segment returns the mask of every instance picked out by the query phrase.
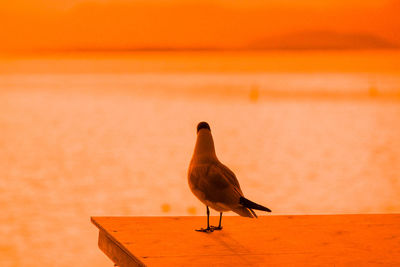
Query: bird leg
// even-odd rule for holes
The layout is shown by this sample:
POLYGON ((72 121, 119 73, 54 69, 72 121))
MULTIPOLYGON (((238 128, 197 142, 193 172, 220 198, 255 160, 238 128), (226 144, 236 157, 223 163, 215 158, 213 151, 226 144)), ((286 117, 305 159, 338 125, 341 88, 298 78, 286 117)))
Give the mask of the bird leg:
POLYGON ((212 232, 214 231, 213 226, 210 228, 209 221, 209 217, 210 213, 209 208, 210 207, 206 206, 207 210, 207 227, 206 229, 202 228, 201 229, 197 229, 194 231, 203 232, 212 232))
POLYGON ((222 212, 220 212, 219 226, 218 227, 214 226, 211 226, 211 229, 216 230, 222 230, 222 228, 223 228, 221 224, 222 222, 222 212))

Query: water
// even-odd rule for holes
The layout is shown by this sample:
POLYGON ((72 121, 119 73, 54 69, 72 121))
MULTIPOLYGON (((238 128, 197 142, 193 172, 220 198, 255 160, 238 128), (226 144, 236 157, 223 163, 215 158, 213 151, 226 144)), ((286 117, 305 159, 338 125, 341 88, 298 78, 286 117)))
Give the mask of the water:
POLYGON ((137 216, 160 215, 205 215, 204 208, 187 187, 186 172, 194 146, 197 122, 204 120, 211 124, 218 157, 235 172, 247 197, 271 208, 274 214, 377 213, 400 213, 400 75, 397 68, 399 53, 350 54, 344 51, 338 55, 298 54, 277 56, 273 54, 229 55, 224 56, 189 54, 138 55, 93 57, 89 56, 28 58, 5 58, 0 63, 0 205, 3 211, 0 220, 0 266, 87 266, 110 266, 110 262, 97 247, 97 230, 89 221, 89 216, 110 215, 137 216), (273 59, 278 67, 263 66, 273 59), (293 64, 288 58, 297 58, 293 64), (357 65, 353 62, 370 62, 357 65))

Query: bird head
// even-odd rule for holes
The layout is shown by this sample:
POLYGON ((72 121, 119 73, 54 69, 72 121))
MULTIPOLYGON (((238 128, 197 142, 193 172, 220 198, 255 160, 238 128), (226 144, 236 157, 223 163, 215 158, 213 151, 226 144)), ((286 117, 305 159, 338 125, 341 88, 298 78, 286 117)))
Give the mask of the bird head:
POLYGON ((203 121, 204 122, 200 122, 197 126, 197 133, 202 129, 209 129, 207 130, 211 131, 210 127, 208 123, 203 121))

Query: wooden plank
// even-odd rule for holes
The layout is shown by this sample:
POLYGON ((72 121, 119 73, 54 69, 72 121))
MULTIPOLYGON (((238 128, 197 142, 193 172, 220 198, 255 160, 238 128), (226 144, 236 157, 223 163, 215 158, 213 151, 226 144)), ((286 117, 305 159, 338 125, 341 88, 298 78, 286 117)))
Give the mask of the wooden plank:
MULTIPOLYGON (((125 253, 146 265, 153 266, 160 266, 164 265, 181 266, 189 265, 193 266, 212 265, 220 266, 243 265, 259 266, 268 265, 314 266, 319 265, 352 266, 364 266, 379 265, 400 266, 400 214, 395 214, 339 215, 262 216, 258 219, 252 219, 233 216, 223 217, 224 230, 211 233, 194 232, 194 229, 204 226, 206 218, 202 217, 93 217, 92 222, 109 236, 114 245, 121 247, 125 253)), ((212 217, 210 222, 217 224, 218 217, 212 217)), ((114 255, 111 259, 116 263, 118 256, 114 255)))
POLYGON ((118 266, 144 266, 144 264, 135 257, 129 252, 127 252, 125 248, 120 246, 117 241, 112 239, 105 231, 101 230, 99 232, 99 238, 98 245, 101 250, 118 266))

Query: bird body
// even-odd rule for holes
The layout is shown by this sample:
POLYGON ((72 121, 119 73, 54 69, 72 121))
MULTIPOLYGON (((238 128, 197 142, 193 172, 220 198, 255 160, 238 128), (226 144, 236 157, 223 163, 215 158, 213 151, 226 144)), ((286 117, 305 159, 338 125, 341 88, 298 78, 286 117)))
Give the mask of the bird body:
POLYGON ((221 224, 222 212, 233 211, 241 216, 253 218, 257 216, 252 209, 257 209, 271 212, 269 209, 253 202, 245 198, 235 175, 232 171, 218 160, 215 151, 214 143, 209 125, 204 122, 200 122, 197 128, 197 139, 192 159, 189 166, 188 175, 188 180, 189 186, 194 195, 204 204, 207 206, 207 213, 209 215, 208 206, 221 213, 220 222, 221 224))

